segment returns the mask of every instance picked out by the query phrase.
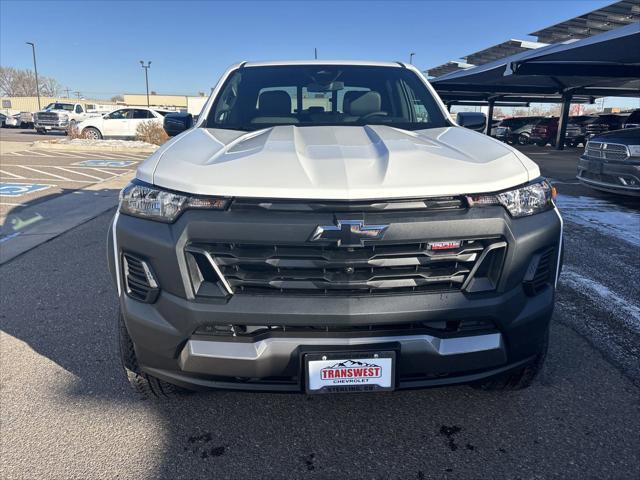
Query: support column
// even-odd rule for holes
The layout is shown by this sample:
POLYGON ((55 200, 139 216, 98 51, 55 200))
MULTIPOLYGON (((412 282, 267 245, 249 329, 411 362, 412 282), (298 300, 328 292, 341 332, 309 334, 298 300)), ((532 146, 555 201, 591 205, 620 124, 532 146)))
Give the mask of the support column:
POLYGON ((487 119, 487 124, 486 129, 485 131, 486 135, 491 136, 491 132, 493 117, 494 108, 495 100, 493 99, 489 99, 488 104, 489 105, 487 119))
POLYGON ((559 121, 556 139, 556 144, 555 148, 558 150, 563 150, 565 141, 566 134, 566 130, 569 114, 571 103, 572 96, 571 92, 565 92, 563 95, 563 101, 559 121))

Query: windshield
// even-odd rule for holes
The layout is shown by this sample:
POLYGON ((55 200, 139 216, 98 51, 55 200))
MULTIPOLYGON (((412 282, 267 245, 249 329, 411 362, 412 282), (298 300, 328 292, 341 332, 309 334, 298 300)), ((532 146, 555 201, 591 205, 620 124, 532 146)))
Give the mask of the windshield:
POLYGON ((71 111, 75 108, 73 104, 61 103, 50 103, 46 108, 46 110, 64 110, 71 111))
POLYGON ((290 66, 249 67, 239 69, 229 77, 208 114, 206 127, 251 131, 277 125, 294 125, 299 126, 383 124, 409 130, 443 127, 450 125, 427 88, 414 72, 405 68, 395 67, 317 65, 296 65, 290 66))

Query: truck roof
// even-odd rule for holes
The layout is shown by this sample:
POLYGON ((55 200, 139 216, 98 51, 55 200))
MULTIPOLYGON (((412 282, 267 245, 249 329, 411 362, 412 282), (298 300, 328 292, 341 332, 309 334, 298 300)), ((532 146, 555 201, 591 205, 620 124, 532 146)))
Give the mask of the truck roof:
POLYGON ((267 66, 301 65, 341 65, 370 66, 393 67, 399 68, 404 67, 404 63, 396 62, 368 61, 358 60, 326 60, 290 60, 268 61, 254 61, 244 62, 244 67, 267 66))

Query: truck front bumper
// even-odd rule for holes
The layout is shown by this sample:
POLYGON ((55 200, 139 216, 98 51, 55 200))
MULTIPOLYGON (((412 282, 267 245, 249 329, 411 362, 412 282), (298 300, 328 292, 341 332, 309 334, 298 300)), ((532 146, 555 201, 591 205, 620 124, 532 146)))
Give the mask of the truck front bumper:
POLYGON ((579 159, 577 169, 577 179, 582 183, 590 187, 600 190, 609 192, 634 196, 640 196, 640 161, 616 161, 588 158, 583 156, 579 159))
MULTIPOLYGON (((328 219, 309 218, 296 223, 289 216, 267 215, 258 217, 230 212, 186 212, 173 226, 117 214, 109 235, 109 264, 120 291, 120 307, 141 369, 168 382, 192 388, 220 388, 304 392, 304 356, 309 353, 391 351, 396 353, 396 388, 416 388, 476 381, 531 362, 544 347, 552 313, 561 241, 561 219, 555 210, 514 221, 500 206, 426 216, 389 226, 388 237, 394 239, 394 233, 405 238, 466 238, 498 234, 508 245, 498 284, 494 291, 474 293, 464 291, 416 292, 373 295, 236 294, 225 298, 194 298, 184 258, 184 246, 208 232, 217 239, 247 238, 247 231, 260 241, 282 234, 263 230, 258 225, 288 223, 287 240, 306 242, 310 231, 328 219), (153 270, 161 289, 154 303, 143 303, 126 295, 120 258, 123 251, 141 255, 153 270), (553 249, 549 285, 532 295, 522 283, 535 255, 553 249), (243 326, 256 333, 235 334, 229 326, 243 326)), ((372 224, 380 217, 366 220, 372 224)))

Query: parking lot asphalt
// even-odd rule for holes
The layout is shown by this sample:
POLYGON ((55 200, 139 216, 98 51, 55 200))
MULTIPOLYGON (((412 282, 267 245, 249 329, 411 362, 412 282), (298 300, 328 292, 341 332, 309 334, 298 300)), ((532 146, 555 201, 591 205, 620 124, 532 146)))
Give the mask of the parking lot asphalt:
POLYGON ((43 134, 38 133, 33 129, 11 128, 2 128, 0 131, 0 139, 4 141, 19 142, 32 142, 40 140, 47 140, 57 138, 64 138, 66 135, 62 132, 50 132, 43 134))
POLYGON ((0 478, 104 479, 304 478, 333 479, 517 478, 636 479, 640 477, 640 316, 638 274, 640 267, 640 207, 636 201, 590 191, 573 181, 576 154, 525 146, 524 151, 541 164, 543 174, 551 177, 560 190, 559 204, 565 219, 565 262, 552 325, 550 354, 540 380, 527 390, 504 394, 479 392, 463 386, 419 391, 316 397, 264 393, 216 392, 187 395, 162 404, 138 399, 127 387, 117 356, 115 342, 116 295, 106 268, 105 237, 112 210, 1 266, 0 333, 0 478))
POLYGON ((0 222, 7 213, 15 208, 34 204, 44 199, 50 199, 58 195, 66 193, 121 176, 132 176, 138 163, 149 155, 143 153, 84 151, 66 151, 30 148, 22 150, 5 153, 0 156, 0 222))

